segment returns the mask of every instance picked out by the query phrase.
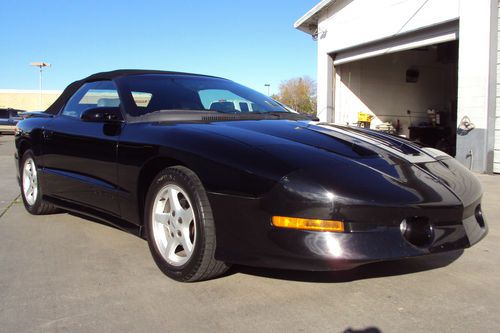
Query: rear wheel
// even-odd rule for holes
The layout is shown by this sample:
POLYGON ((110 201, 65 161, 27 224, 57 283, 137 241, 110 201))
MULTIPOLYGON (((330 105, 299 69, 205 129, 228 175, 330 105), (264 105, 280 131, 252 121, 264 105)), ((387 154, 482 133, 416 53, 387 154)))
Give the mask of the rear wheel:
POLYGON ((23 155, 21 162, 21 168, 20 172, 21 178, 21 194, 25 208, 30 213, 34 215, 40 215, 49 214, 57 212, 57 208, 43 199, 43 193, 41 185, 39 181, 38 170, 34 159, 34 155, 31 150, 27 150, 23 155))
POLYGON ((222 274, 229 268, 226 264, 214 258, 216 243, 215 226, 212 213, 205 190, 196 174, 189 169, 181 166, 167 168, 160 172, 153 181, 147 194, 145 212, 145 224, 147 237, 150 250, 157 265, 166 275, 176 280, 187 282, 206 280, 222 274))

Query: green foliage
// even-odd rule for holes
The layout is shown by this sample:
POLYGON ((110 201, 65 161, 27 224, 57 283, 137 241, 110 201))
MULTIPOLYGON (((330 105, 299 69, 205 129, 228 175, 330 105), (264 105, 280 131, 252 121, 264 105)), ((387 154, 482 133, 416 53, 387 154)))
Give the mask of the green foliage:
POLYGON ((278 94, 270 97, 277 100, 295 110, 301 113, 305 113, 313 115, 316 115, 317 108, 316 99, 316 82, 307 76, 294 78, 282 82, 280 85, 278 94))

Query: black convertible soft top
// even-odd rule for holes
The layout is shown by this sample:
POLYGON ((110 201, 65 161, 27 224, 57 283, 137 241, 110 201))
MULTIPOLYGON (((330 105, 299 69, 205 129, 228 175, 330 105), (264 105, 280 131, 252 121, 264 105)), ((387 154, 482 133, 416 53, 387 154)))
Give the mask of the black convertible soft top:
POLYGON ((65 103, 84 83, 103 80, 112 80, 124 76, 130 75, 153 74, 168 74, 187 75, 207 77, 215 77, 211 76, 189 73, 169 71, 153 70, 131 69, 122 69, 118 70, 97 73, 89 76, 81 80, 76 81, 67 86, 63 92, 56 100, 52 105, 48 107, 45 113, 53 114, 57 114, 61 109, 65 103))

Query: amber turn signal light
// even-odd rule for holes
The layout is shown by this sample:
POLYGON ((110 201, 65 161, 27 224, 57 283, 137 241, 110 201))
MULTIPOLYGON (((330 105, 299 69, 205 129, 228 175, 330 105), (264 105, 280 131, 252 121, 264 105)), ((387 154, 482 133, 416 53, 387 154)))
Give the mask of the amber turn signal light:
POLYGON ((330 220, 310 219, 289 217, 279 216, 272 216, 272 224, 277 227, 286 228, 317 231, 342 232, 344 231, 344 224, 340 221, 330 220))

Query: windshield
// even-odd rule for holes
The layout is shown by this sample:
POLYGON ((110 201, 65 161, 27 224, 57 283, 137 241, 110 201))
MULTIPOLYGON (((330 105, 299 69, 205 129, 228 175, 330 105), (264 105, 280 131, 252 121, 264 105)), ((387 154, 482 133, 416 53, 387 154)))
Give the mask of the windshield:
POLYGON ((128 114, 133 117, 142 116, 153 112, 167 110, 190 110, 213 111, 224 113, 238 114, 248 113, 289 112, 283 105, 260 93, 225 79, 188 75, 147 74, 145 75, 135 75, 123 77, 116 80, 121 95, 125 103, 125 108, 128 114))

